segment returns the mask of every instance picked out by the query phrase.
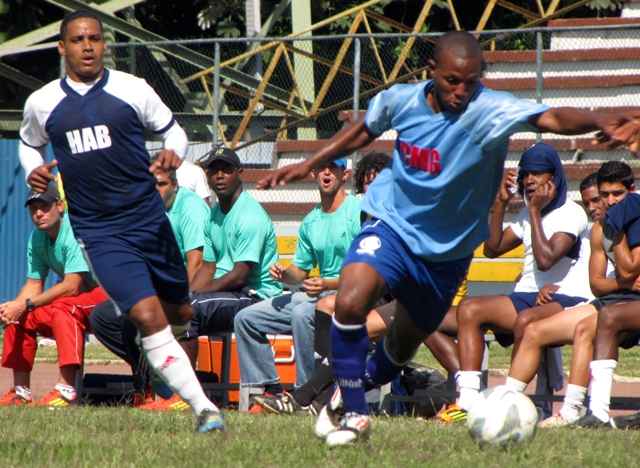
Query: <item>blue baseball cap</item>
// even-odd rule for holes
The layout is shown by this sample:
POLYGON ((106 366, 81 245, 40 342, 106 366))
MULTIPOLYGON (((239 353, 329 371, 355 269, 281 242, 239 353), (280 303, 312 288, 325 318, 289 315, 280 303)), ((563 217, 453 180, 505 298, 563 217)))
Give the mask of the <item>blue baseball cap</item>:
POLYGON ((346 169, 347 167, 347 161, 346 157, 345 157, 334 160, 333 163, 337 166, 341 166, 346 169))

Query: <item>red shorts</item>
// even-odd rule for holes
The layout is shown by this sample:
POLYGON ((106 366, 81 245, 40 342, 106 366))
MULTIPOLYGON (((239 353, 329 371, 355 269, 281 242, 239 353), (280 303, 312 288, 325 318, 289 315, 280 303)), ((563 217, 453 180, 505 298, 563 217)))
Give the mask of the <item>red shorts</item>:
POLYGON ((38 307, 32 312, 25 314, 17 325, 9 325, 5 330, 1 365, 8 368, 25 371, 31 371, 35 357, 37 346, 36 335, 55 337, 58 351, 59 366, 72 365, 78 365, 82 363, 84 334, 90 329, 89 322, 89 316, 94 306, 108 299, 101 287, 97 287, 92 290, 73 296, 60 298, 45 306, 38 307))

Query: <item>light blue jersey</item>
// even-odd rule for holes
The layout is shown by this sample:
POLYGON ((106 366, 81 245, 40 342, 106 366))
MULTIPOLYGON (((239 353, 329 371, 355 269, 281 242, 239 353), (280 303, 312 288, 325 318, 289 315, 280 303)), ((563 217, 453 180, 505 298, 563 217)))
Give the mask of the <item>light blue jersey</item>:
POLYGON ((545 112, 549 107, 517 98, 509 93, 491 90, 480 85, 463 113, 457 114, 447 112, 435 113, 426 102, 426 95, 433 85, 433 80, 415 85, 396 85, 374 97, 365 116, 365 124, 372 134, 379 135, 390 129, 396 130, 398 134, 391 167, 383 170, 370 186, 362 203, 362 210, 376 218, 381 219, 400 235, 415 254, 429 261, 451 261, 467 257, 489 236, 488 216, 501 182, 509 135, 523 131, 538 131, 526 121, 531 116, 545 112))

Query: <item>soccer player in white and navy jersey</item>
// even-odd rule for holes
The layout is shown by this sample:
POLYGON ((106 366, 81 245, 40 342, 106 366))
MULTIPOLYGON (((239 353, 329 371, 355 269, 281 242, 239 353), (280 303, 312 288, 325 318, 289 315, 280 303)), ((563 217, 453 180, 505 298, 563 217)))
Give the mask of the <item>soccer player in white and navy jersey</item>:
POLYGON ((189 146, 186 135, 175 121, 171 112, 145 81, 128 74, 103 68, 103 56, 107 47, 99 18, 89 11, 79 10, 68 15, 61 24, 58 50, 65 59, 67 77, 50 83, 30 96, 26 103, 21 131, 20 157, 29 184, 36 191, 43 192, 55 177, 51 171, 57 164, 65 187, 70 222, 100 284, 121 311, 129 317, 139 330, 142 349, 156 378, 153 382, 157 394, 170 396, 174 391, 190 404, 198 419, 198 432, 224 431, 224 422, 216 406, 207 399, 183 350, 174 337, 187 330, 193 311, 189 304, 188 280, 182 257, 162 200, 155 187, 156 179, 150 170, 149 156, 145 146, 145 128, 162 138, 163 146, 153 168, 176 169, 189 146), (44 163, 44 150, 48 142, 52 143, 55 161, 44 163))
POLYGON ((572 108, 550 108, 485 88, 480 82, 483 62, 481 46, 471 34, 455 30, 442 36, 429 63, 433 80, 413 85, 397 84, 373 98, 365 115, 338 133, 308 160, 270 173, 257 187, 265 188, 304 178, 312 166, 341 157, 367 145, 387 130, 394 129, 398 134, 391 167, 383 170, 371 185, 361 207, 375 219, 364 225, 346 257, 342 268, 331 337, 335 373, 340 387, 329 405, 322 410, 316 424, 316 434, 325 438, 329 446, 348 444, 369 436, 371 421, 364 395, 366 389, 391 381, 411 359, 420 343, 438 327, 467 271, 475 248, 489 236, 488 215, 500 184, 510 135, 524 130, 576 135, 599 130, 598 142, 613 140, 613 145, 628 144, 637 152, 640 127, 631 116, 607 116, 572 108), (396 315, 387 335, 367 363, 368 339, 364 321, 374 302, 388 292, 397 299, 396 315))

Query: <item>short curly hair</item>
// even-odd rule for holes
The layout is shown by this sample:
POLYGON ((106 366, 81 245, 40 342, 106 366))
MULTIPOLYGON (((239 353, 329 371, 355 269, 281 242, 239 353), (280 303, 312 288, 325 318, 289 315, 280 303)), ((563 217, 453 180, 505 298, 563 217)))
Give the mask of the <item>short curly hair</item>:
POLYGON ((354 184, 356 191, 359 194, 364 193, 364 187, 365 177, 372 172, 378 173, 390 163, 392 159, 388 154, 381 152, 372 152, 363 156, 356 164, 354 178, 354 184))

